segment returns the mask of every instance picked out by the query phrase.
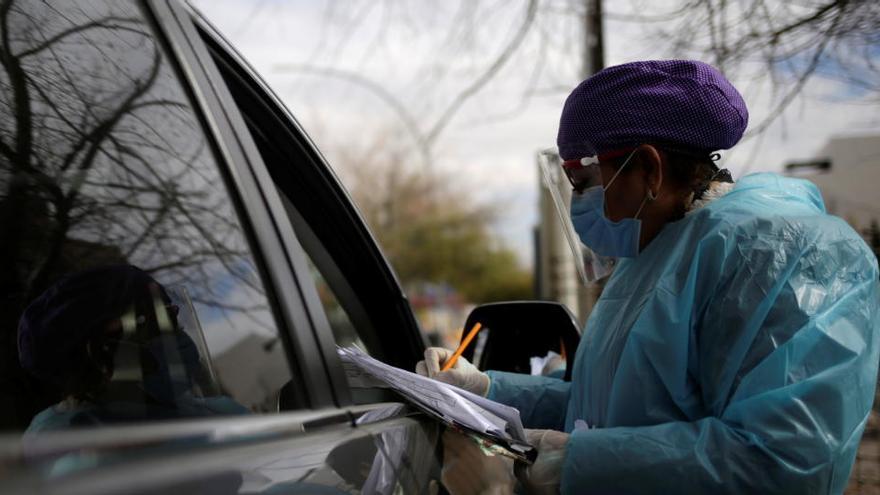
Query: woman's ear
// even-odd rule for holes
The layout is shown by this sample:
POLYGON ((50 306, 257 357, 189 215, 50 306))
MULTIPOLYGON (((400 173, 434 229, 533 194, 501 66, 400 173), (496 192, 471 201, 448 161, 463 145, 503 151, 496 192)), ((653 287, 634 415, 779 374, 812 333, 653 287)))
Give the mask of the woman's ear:
POLYGON ((649 193, 652 198, 659 196, 660 190, 663 185, 663 156, 659 150, 653 146, 648 144, 644 144, 638 147, 638 152, 641 163, 645 171, 649 193))

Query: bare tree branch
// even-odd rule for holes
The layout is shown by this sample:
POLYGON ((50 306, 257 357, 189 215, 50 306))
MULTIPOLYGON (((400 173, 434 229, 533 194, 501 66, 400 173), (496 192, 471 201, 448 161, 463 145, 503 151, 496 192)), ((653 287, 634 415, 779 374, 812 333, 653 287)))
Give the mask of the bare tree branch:
POLYGON ((422 133, 416 119, 410 113, 406 105, 383 86, 355 72, 335 68, 312 66, 304 64, 286 64, 275 66, 277 71, 291 71, 318 75, 342 80, 351 83, 368 91, 388 105, 402 122, 422 155, 423 162, 426 167, 430 167, 432 160, 430 144, 427 139, 422 133))
POLYGON ((494 61, 479 77, 457 95, 431 128, 426 135, 426 142, 430 147, 433 143, 466 101, 474 95, 494 78, 494 77, 516 51, 526 37, 534 20, 538 4, 538 0, 529 0, 521 26, 511 40, 494 61))
POLYGON ((128 31, 140 34, 146 37, 151 36, 147 32, 127 26, 126 23, 140 24, 140 22, 134 19, 115 17, 109 16, 98 20, 66 29, 37 45, 31 48, 14 55, 20 59, 34 55, 50 47, 56 43, 71 35, 95 28, 99 28, 128 31))

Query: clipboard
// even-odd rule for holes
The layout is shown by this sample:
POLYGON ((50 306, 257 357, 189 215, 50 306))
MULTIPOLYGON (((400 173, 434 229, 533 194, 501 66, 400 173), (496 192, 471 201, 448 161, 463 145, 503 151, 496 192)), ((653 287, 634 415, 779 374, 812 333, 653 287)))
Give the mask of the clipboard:
POLYGON ((350 386, 358 388, 385 387, 396 391, 411 405, 446 425, 474 439, 487 454, 502 455, 528 465, 532 464, 537 456, 537 450, 527 443, 518 410, 445 383, 385 364, 371 357, 357 347, 338 347, 337 351, 343 363, 350 386))

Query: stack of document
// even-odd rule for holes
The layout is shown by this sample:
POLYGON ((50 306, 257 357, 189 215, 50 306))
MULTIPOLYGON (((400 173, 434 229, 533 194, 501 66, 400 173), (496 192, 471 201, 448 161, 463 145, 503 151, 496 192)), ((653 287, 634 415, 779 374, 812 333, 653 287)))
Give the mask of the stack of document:
POLYGON ((385 364, 371 357, 356 347, 338 348, 351 387, 387 387, 396 391, 421 410, 445 423, 468 433, 475 434, 489 442, 489 450, 530 463, 536 457, 536 451, 527 443, 518 410, 445 383, 385 364))

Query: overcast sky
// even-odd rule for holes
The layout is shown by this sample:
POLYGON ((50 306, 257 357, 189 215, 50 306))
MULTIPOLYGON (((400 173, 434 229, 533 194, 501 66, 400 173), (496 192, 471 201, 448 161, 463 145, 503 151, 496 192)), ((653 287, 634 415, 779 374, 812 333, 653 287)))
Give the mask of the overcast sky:
MULTIPOLYGON (((287 105, 333 165, 345 150, 363 150, 382 135, 400 143, 400 149, 413 155, 413 167, 421 164, 413 139, 401 122, 410 117, 426 135, 456 96, 466 89, 516 35, 524 17, 524 1, 462 2, 427 0, 353 0, 324 2, 300 0, 197 0, 193 2, 248 60, 287 105), (331 67, 356 76, 361 82, 314 72, 331 67), (401 104, 402 111, 388 104, 389 96, 401 104)), ((537 218, 538 178, 534 155, 538 150, 554 146, 560 109, 568 91, 581 80, 581 24, 561 8, 568 2, 546 0, 520 47, 489 83, 467 99, 438 136, 434 146, 434 166, 455 174, 458 186, 499 207, 502 214, 496 226, 500 240, 517 250, 524 265, 532 265, 532 230, 537 218)), ((722 165, 732 170, 734 178, 744 172, 777 171, 790 161, 812 158, 831 136, 880 133, 877 109, 863 96, 828 79, 813 79, 802 95, 761 137, 747 139, 722 156, 722 165)), ((657 49, 663 44, 646 35, 644 25, 605 19, 606 65, 675 55, 657 49)), ((732 81, 741 91, 750 109, 750 127, 768 116, 772 87, 745 75, 732 81)))

